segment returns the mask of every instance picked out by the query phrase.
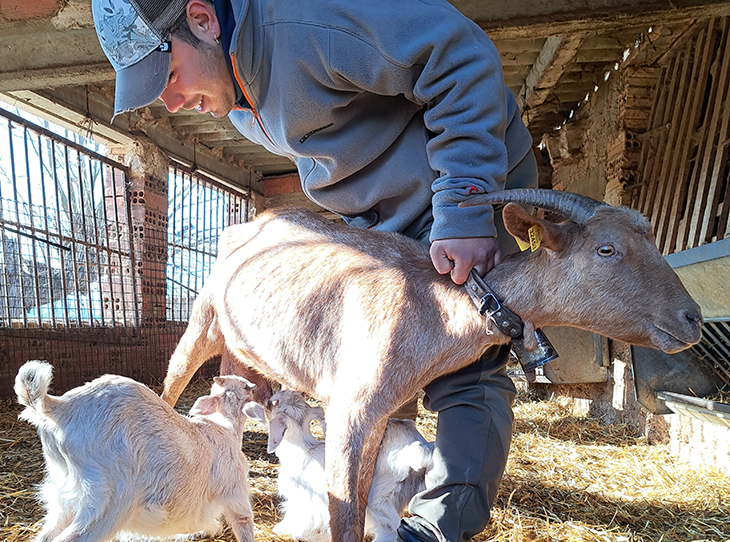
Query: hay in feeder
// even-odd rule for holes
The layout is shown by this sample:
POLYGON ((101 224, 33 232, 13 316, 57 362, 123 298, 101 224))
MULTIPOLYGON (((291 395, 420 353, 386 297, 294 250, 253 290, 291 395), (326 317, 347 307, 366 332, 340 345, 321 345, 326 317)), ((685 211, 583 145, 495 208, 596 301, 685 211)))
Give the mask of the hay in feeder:
MULTIPOLYGON (((635 437, 628 426, 619 424, 606 425, 595 419, 576 416, 567 402, 557 399, 540 401, 521 393, 515 406, 515 430, 510 457, 490 522, 485 531, 474 538, 475 542, 557 542, 730 541, 730 478, 711 468, 696 470, 672 458, 662 446, 648 446, 643 439, 635 437)), ((17 419, 21 407, 9 400, 0 403, 0 541, 29 542, 39 530, 42 510, 35 498, 35 487, 42 480, 43 464, 40 442, 33 427, 17 419)), ((276 489, 277 459, 266 452, 267 435, 263 426, 248 420, 242 448, 250 460, 250 485, 255 517, 256 541, 263 542, 285 540, 273 534, 272 529, 279 519, 276 489)), ((186 413, 197 397, 209 393, 210 381, 198 379, 189 385, 178 404, 178 410, 186 413)), ((418 427, 428 439, 435 438, 436 416, 420 409, 418 427)), ((218 536, 207 541, 234 542, 233 533, 226 527, 218 536)))

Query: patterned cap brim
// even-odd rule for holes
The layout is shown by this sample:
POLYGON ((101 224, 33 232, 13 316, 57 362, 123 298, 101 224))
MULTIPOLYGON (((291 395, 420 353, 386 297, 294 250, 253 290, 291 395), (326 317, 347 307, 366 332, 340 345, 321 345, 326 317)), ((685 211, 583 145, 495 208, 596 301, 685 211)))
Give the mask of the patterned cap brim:
POLYGON ((118 71, 116 75, 115 102, 115 115, 149 105, 160 97, 166 86, 169 77, 170 65, 170 53, 155 50, 134 64, 118 71))

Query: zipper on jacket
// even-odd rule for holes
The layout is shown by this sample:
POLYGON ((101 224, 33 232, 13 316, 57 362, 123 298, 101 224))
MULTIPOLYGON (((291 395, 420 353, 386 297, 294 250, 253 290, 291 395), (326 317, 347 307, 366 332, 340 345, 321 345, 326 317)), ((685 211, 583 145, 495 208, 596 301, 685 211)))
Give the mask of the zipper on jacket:
POLYGON ((237 71, 235 58, 233 53, 230 53, 232 65, 234 76, 245 98, 249 105, 254 117, 256 120, 260 128, 269 141, 276 147, 278 147, 273 141, 264 128, 260 118, 257 111, 244 86, 237 71))

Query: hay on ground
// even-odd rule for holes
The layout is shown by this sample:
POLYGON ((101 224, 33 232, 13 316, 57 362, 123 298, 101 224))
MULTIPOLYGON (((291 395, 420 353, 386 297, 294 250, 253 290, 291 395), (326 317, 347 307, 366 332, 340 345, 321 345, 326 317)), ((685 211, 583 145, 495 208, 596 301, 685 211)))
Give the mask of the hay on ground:
MULTIPOLYGON (((559 400, 536 400, 521 394, 515 406, 515 430, 510 457, 491 520, 485 531, 474 538, 475 542, 579 541, 592 542, 609 542, 730 540, 730 479, 712 468, 696 470, 672 458, 662 446, 648 446, 643 439, 635 437, 627 425, 606 425, 597 420, 574 415, 567 403, 559 400)), ((42 451, 34 427, 17 419, 21 407, 10 401, 0 401, 0 540, 10 542, 29 542, 39 530, 43 512, 36 499, 35 489, 43 477, 42 451)), ((263 542, 286 540, 275 536, 271 530, 279 519, 276 491, 277 459, 266 452, 267 436, 263 426, 248 420, 242 448, 251 462, 250 483, 255 516, 256 541, 263 542)), ((186 412, 198 396, 206 394, 211 386, 209 381, 198 379, 187 388, 178 405, 178 410, 186 412)), ((417 425, 427 438, 434 439, 437 417, 421 409, 417 425)), ((232 532, 227 528, 209 541, 234 542, 232 532)))

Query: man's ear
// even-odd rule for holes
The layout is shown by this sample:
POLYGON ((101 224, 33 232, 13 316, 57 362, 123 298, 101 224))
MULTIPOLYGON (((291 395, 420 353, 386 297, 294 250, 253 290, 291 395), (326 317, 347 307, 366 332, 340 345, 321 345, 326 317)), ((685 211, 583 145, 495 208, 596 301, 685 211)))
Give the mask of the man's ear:
POLYGON ((199 39, 209 44, 214 44, 221 34, 220 25, 214 7, 203 0, 190 0, 187 5, 186 10, 188 24, 192 33, 199 39))
POLYGON ((539 237, 539 246, 554 251, 560 251, 565 247, 566 241, 563 229, 559 226, 551 222, 533 217, 528 213, 519 205, 512 203, 508 203, 504 208, 502 214, 505 227, 510 234, 526 244, 530 246, 530 231, 532 228, 533 234, 533 241, 539 237))

